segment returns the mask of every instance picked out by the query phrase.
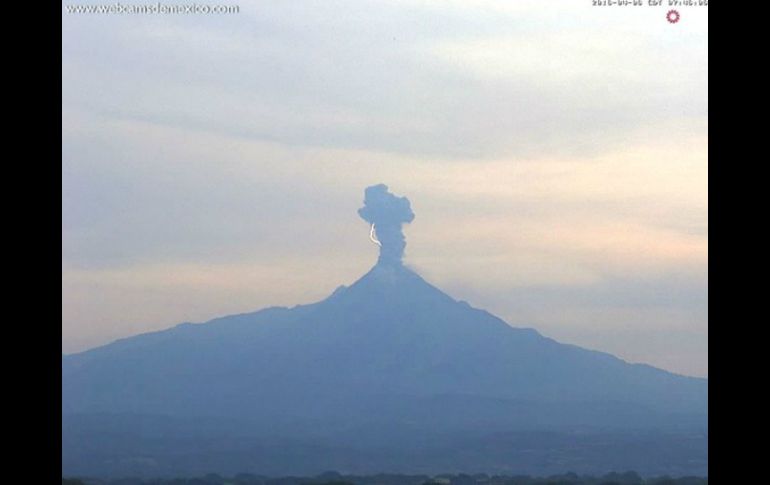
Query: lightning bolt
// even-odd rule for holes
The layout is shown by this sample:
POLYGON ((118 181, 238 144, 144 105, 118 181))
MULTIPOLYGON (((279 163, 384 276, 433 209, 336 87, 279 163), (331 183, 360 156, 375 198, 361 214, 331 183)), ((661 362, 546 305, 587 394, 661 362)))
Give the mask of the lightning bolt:
POLYGON ((380 241, 376 239, 375 234, 375 224, 372 224, 369 236, 371 241, 381 247, 382 245, 380 241))

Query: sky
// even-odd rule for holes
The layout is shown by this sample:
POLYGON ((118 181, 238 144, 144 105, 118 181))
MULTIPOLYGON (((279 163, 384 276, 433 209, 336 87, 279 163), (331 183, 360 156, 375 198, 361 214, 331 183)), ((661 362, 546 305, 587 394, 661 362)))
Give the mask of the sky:
POLYGON ((664 6, 591 6, 592 0, 510 1, 397 0, 225 1, 240 8, 233 14, 69 14, 62 3, 62 352, 73 353, 136 334, 276 305, 289 306, 317 301, 360 277, 377 261, 378 247, 369 240, 369 225, 357 215, 367 186, 381 183, 410 200, 415 220, 405 227, 405 263, 452 296, 488 310, 517 327, 530 327, 551 338, 688 375, 708 376, 708 7, 680 7, 680 22, 668 23, 664 6))

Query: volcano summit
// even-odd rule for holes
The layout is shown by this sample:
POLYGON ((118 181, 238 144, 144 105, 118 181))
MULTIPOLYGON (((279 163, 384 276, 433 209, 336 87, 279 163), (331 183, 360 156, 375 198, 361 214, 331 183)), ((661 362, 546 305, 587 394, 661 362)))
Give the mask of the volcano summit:
POLYGON ((400 226, 415 219, 408 200, 391 195, 383 184, 367 188, 361 217, 375 226, 381 249, 377 264, 351 286, 341 286, 323 301, 289 308, 273 307, 128 338, 62 358, 63 472, 68 475, 111 476, 186 476, 207 473, 313 474, 332 469, 354 473, 396 472, 591 473, 632 469, 644 474, 707 474, 708 380, 677 375, 645 365, 627 363, 611 355, 556 342, 529 328, 514 328, 492 314, 452 298, 402 264, 405 240, 400 226))

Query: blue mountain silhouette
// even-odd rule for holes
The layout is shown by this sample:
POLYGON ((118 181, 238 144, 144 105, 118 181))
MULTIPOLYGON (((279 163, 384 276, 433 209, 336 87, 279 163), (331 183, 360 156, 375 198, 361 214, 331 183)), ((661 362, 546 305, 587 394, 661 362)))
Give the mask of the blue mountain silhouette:
POLYGON ((707 462, 708 383, 705 379, 680 376, 647 365, 629 364, 609 354, 560 343, 527 328, 514 328, 493 315, 448 296, 401 263, 380 263, 349 287, 342 286, 321 302, 289 308, 274 307, 128 338, 62 359, 63 461, 65 472, 96 475, 153 475, 205 472, 316 473, 330 469, 359 472, 398 471, 515 471, 537 473, 572 471, 585 472, 634 469, 644 473, 705 473, 707 462))

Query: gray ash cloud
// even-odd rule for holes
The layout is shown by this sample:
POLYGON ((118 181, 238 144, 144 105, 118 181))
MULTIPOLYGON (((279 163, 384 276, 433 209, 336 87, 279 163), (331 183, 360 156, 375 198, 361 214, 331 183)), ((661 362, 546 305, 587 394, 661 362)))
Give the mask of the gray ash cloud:
POLYGON ((401 265, 406 244, 402 229, 403 224, 412 222, 415 216, 411 209, 409 200, 405 197, 398 197, 388 191, 388 187, 384 183, 365 188, 364 207, 358 210, 358 215, 368 222, 374 224, 377 237, 381 244, 378 264, 401 265))

